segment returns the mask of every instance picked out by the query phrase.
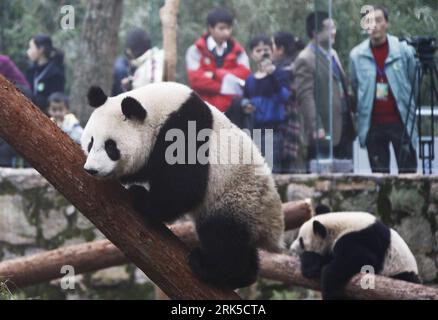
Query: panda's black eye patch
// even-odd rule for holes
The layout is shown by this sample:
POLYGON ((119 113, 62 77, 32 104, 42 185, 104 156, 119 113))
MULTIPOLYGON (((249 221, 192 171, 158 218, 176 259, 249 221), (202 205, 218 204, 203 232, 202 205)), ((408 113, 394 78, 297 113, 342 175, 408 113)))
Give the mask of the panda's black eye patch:
POLYGON ((111 139, 109 139, 105 141, 105 151, 107 152, 108 156, 111 160, 116 161, 120 159, 120 152, 115 141, 111 139))
POLYGON ((304 242, 302 237, 300 237, 299 241, 300 245, 303 250, 305 249, 304 242))
POLYGON ((92 148, 94 140, 92 136, 91 138, 91 141, 89 143, 87 149, 89 153, 92 148))

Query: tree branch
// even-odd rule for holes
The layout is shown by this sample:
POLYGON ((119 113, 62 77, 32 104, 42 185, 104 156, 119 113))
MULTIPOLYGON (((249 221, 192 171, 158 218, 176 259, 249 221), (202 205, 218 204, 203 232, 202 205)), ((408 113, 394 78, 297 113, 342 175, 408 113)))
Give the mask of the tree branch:
MULTIPOLYGON (((120 250, 107 240, 102 240, 89 243, 81 244, 7 261, 0 263, 0 275, 8 279, 8 283, 14 284, 8 288, 12 291, 18 287, 49 281, 61 277, 60 270, 63 265, 71 265, 75 267, 75 274, 90 272, 109 267, 125 264, 129 261, 120 250)), ((348 297, 356 299, 412 300, 421 299, 429 299, 438 300, 438 289, 375 275, 375 288, 367 290, 361 288, 361 275, 355 275, 346 286, 344 292, 348 297)), ((302 277, 299 260, 295 257, 286 255, 274 254, 260 251, 261 270, 260 276, 279 281, 291 285, 299 286, 315 290, 320 290, 319 282, 302 277)), ((190 246, 196 245, 196 241, 193 223, 184 223, 171 226, 173 232, 190 246)))
MULTIPOLYGON (((375 277, 375 288, 366 290, 361 287, 362 275, 356 274, 345 287, 344 292, 347 297, 355 299, 392 300, 438 300, 438 289, 426 286, 393 279, 377 275, 375 277)), ((285 255, 273 254, 265 252, 260 252, 261 270, 261 276, 271 279, 277 280, 287 284, 300 286, 315 290, 320 290, 320 284, 316 281, 310 280, 302 276, 301 272, 299 259, 295 257, 285 255)))
POLYGON ((164 81, 175 81, 176 77, 177 53, 177 16, 178 16, 180 0, 166 0, 164 6, 160 10, 160 18, 162 23, 163 43, 163 47, 165 56, 164 73, 164 81))
MULTIPOLYGON (((129 262, 122 252, 119 250, 107 240, 104 240, 72 246, 62 248, 29 256, 8 260, 0 263, 0 279, 4 279, 18 287, 22 287, 45 282, 56 279, 62 276, 60 272, 62 266, 67 265, 75 266, 75 273, 85 273, 123 264, 129 262)), ((311 217, 311 205, 309 200, 304 201, 299 201, 283 204, 283 211, 285 219, 285 226, 294 229, 300 226, 311 217)), ((172 232, 189 247, 195 247, 198 241, 193 223, 189 222, 173 224, 169 227, 172 232)), ((10 289, 15 290, 12 286, 10 289)))

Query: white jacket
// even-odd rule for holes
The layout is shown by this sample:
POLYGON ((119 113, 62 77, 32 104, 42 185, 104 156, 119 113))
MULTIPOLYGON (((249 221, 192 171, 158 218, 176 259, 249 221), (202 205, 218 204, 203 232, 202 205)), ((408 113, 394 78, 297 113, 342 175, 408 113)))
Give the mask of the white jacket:
POLYGON ((154 47, 147 51, 141 56, 131 62, 132 65, 136 67, 136 70, 133 76, 133 89, 136 89, 145 85, 149 84, 163 81, 164 63, 164 50, 154 47))

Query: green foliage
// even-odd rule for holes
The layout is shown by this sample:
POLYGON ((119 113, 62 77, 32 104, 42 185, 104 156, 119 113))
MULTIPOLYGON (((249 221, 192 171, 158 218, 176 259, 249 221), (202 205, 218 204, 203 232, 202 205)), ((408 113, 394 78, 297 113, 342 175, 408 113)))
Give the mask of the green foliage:
POLYGON ((0 300, 13 300, 15 299, 13 295, 10 291, 6 283, 7 282, 4 282, 0 281, 0 300))

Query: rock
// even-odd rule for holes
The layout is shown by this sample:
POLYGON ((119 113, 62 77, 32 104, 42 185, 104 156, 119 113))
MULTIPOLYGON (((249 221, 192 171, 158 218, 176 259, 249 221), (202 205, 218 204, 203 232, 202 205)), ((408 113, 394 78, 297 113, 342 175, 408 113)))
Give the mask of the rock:
POLYGON ((39 174, 36 170, 31 168, 19 169, 3 168, 0 172, 0 176, 6 181, 10 182, 17 190, 21 191, 25 191, 30 189, 41 188, 48 184, 47 180, 39 174))
POLYGON ((135 268, 134 275, 134 280, 136 284, 140 284, 140 285, 148 283, 152 282, 151 281, 145 274, 141 269, 137 268, 135 268))
POLYGON ((361 211, 368 212, 373 214, 377 214, 377 203, 376 199, 377 193, 371 193, 364 191, 353 196, 349 197, 342 198, 342 194, 336 201, 339 207, 337 211, 361 211))
POLYGON ((296 201, 303 200, 309 198, 313 198, 314 194, 314 188, 309 187, 305 185, 297 184, 289 184, 287 188, 287 201, 296 201))
POLYGON ((316 191, 323 193, 325 193, 329 192, 332 188, 332 182, 327 180, 322 180, 324 181, 318 181, 315 183, 315 187, 316 191))
POLYGON ((404 212, 410 215, 421 215, 425 201, 424 197, 420 194, 416 188, 393 188, 389 196, 389 199, 391 203, 391 207, 393 211, 404 212))
POLYGON ((43 237, 47 240, 53 238, 65 230, 68 226, 68 222, 62 211, 51 209, 47 214, 42 212, 40 220, 43 237))
POLYGON ((438 223, 438 207, 437 203, 430 203, 428 208, 427 210, 427 214, 429 218, 435 218, 435 219, 438 223))
POLYGON ((96 228, 94 231, 95 236, 94 241, 100 240, 107 239, 105 235, 99 230, 96 228))
POLYGON ((296 230, 289 230, 284 233, 284 242, 287 250, 289 250, 290 247, 293 242, 297 237, 299 232, 299 229, 294 229, 296 230))
POLYGON ((433 202, 438 202, 438 183, 432 183, 430 189, 430 201, 433 202))
POLYGON ((63 244, 63 247, 85 243, 87 241, 82 237, 73 237, 75 238, 66 239, 63 244))
POLYGON ((95 286, 116 286, 124 282, 130 281, 130 274, 126 270, 126 266, 117 266, 98 271, 94 273, 91 277, 91 283, 95 286))
POLYGON ((33 255, 46 251, 46 250, 40 247, 29 247, 25 249, 24 256, 28 256, 33 255))
POLYGON ((336 185, 336 190, 341 191, 368 191, 375 192, 377 189, 377 184, 373 181, 369 180, 359 181, 361 182, 352 181, 348 181, 347 178, 345 182, 337 182, 336 185))
MULTIPOLYGON (((434 251, 438 251, 438 230, 435 234, 435 248, 436 250, 434 251)), ((438 259, 438 256, 437 257, 438 259)))
POLYGON ((76 225, 80 230, 84 230, 94 228, 94 226, 83 214, 79 213, 77 215, 76 225))
POLYGON ((3 250, 3 254, 1 260, 2 261, 10 260, 18 257, 22 255, 9 251, 8 249, 4 248, 3 250))
POLYGON ((59 287, 61 290, 65 290, 70 294, 75 294, 75 290, 80 289, 84 290, 85 288, 84 284, 83 283, 84 278, 83 275, 79 274, 71 274, 61 273, 60 271, 60 278, 52 280, 49 282, 51 286, 59 287), (74 289, 63 289, 61 285, 62 283, 66 283, 65 279, 62 277, 67 277, 65 276, 69 277, 68 282, 69 284, 74 283, 74 289))
POLYGON ((9 195, 0 196, 0 241, 6 242, 15 245, 31 244, 35 242, 37 232, 37 228, 29 223, 25 214, 21 196, 15 195, 16 196, 9 195))
POLYGON ((424 217, 420 216, 413 217, 404 218, 399 226, 393 228, 398 231, 401 236, 406 242, 412 251, 416 254, 425 254, 430 253, 433 249, 433 245, 434 241, 432 232, 431 227, 429 223, 424 217))
POLYGON ((437 267, 434 260, 426 256, 421 254, 416 256, 417 264, 418 264, 419 272, 421 278, 425 283, 429 282, 434 281, 437 276, 437 267))

